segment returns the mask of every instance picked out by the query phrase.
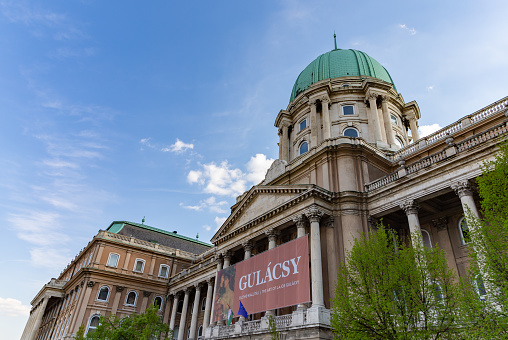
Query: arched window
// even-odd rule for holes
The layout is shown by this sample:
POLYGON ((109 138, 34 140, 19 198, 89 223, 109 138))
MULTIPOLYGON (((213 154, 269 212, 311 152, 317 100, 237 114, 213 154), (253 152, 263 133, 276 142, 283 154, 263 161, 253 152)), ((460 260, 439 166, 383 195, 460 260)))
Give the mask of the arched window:
POLYGON ((478 274, 474 277, 473 284, 474 288, 480 299, 483 300, 485 299, 487 294, 482 276, 479 274, 478 274))
POLYGON ((398 125, 398 121, 396 116, 394 114, 390 114, 390 119, 393 124, 398 125))
POLYGON ((86 334, 89 335, 93 334, 99 325, 100 315, 93 315, 90 319, 86 334))
POLYGON ((309 146, 308 148, 308 143, 305 141, 300 145, 299 150, 299 154, 301 155, 307 152, 308 152, 309 146))
POLYGON ((159 273, 159 277, 166 278, 168 277, 169 271, 169 266, 167 265, 161 265, 160 268, 159 273))
POLYGON ((127 296, 125 303, 125 305, 134 306, 135 306, 137 298, 137 295, 135 291, 130 291, 127 296))
POLYGON ((201 306, 201 311, 205 311, 206 307, 206 297, 202 299, 201 306))
POLYGON ((198 333, 197 336, 199 337, 203 336, 203 325, 200 325, 198 329, 198 333))
POLYGON ((351 128, 346 128, 343 132, 343 134, 344 136, 356 138, 360 136, 359 135, 358 131, 354 128, 349 127, 351 128))
POLYGON ((468 243, 469 241, 469 228, 466 220, 463 215, 459 220, 458 225, 459 234, 460 236, 462 245, 464 245, 468 243))
POLYGON ((178 303, 177 309, 177 313, 182 313, 183 307, 183 302, 181 299, 178 303))
POLYGON ((155 297, 153 302, 154 306, 155 306, 160 310, 162 306, 162 301, 163 303, 162 297, 158 296, 156 297, 155 297))
POLYGON ((431 249, 432 247, 432 243, 430 235, 428 231, 424 229, 421 229, 423 244, 425 247, 431 249))
POLYGON ((404 144, 400 138, 398 137, 396 137, 395 140, 395 144, 400 148, 401 148, 405 145, 404 144))
POLYGON ((97 300, 102 301, 108 301, 109 294, 110 290, 109 287, 105 286, 104 286, 100 288, 97 298, 97 300))

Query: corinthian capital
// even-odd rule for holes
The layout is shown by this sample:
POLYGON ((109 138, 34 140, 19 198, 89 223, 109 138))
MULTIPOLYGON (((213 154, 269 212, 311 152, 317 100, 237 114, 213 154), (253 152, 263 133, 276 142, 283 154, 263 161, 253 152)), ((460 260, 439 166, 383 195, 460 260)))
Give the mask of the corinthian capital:
POLYGON ((253 245, 252 241, 248 240, 250 241, 246 241, 242 243, 242 245, 245 251, 252 251, 253 247, 253 245))
POLYGON ((459 197, 460 199, 464 196, 472 196, 473 194, 473 190, 471 185, 469 181, 467 180, 461 180, 451 185, 452 190, 454 190, 459 197))
POLYGON ((305 227, 305 220, 303 215, 298 216, 293 218, 293 222, 296 224, 297 228, 301 228, 305 227))
POLYGON ((420 207, 419 207, 418 203, 414 200, 410 199, 410 200, 403 201, 400 205, 400 208, 407 214, 405 215, 417 214, 420 207))
POLYGON ((271 228, 267 230, 266 229, 265 233, 267 236, 269 241, 276 241, 276 238, 280 235, 280 231, 279 231, 274 228, 271 228))
POLYGON ((307 211, 306 215, 310 222, 319 222, 322 217, 324 214, 322 211, 317 208, 318 207, 314 205, 310 207, 311 208, 307 211))

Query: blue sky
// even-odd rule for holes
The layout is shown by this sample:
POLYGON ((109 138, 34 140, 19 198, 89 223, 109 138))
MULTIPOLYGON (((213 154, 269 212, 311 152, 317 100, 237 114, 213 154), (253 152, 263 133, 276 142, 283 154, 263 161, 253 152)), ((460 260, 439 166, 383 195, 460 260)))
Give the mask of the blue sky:
POLYGON ((406 101, 417 100, 422 114, 420 125, 427 131, 442 127, 507 95, 508 51, 508 3, 498 1, 414 1, 310 1, 98 1, 0 1, 0 220, 2 227, 0 254, 5 276, 0 285, 0 327, 6 339, 20 338, 32 298, 51 277, 57 277, 65 265, 95 234, 115 220, 140 221, 145 215, 147 224, 208 241, 227 214, 237 195, 262 179, 266 169, 277 156, 277 132, 273 124, 278 111, 287 107, 293 83, 299 74, 315 57, 333 48, 333 31, 337 33, 339 47, 363 50, 387 68, 406 101))

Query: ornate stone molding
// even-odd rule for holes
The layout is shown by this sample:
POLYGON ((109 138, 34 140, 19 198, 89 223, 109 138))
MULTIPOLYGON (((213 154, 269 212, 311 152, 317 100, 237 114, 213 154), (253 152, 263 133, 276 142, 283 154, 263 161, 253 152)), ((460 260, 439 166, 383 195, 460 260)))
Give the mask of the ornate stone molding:
POLYGON ((87 283, 87 287, 93 287, 95 284, 95 282, 93 281, 88 281, 87 283))
POLYGON ((198 282, 193 285, 196 290, 200 290, 203 286, 203 282, 198 282))
POLYGON ((325 224, 325 227, 328 228, 334 228, 334 218, 333 216, 329 216, 325 224))
POLYGON ((213 277, 209 277, 207 280, 207 284, 209 285, 213 285, 215 280, 215 278, 213 277))
POLYGON ((143 296, 147 298, 151 296, 150 295, 152 294, 152 292, 148 291, 143 291, 143 296))
POLYGON ((232 255, 230 251, 227 250, 227 251, 222 252, 221 254, 224 259, 232 260, 231 259, 232 255))
POLYGON ((304 215, 300 215, 298 216, 293 218, 293 222, 296 224, 297 228, 304 228, 305 226, 306 221, 305 220, 304 215))
POLYGON ((319 222, 322 217, 323 217, 324 213, 315 205, 312 205, 306 213, 306 215, 310 222, 319 222))
POLYGON ((447 217, 440 217, 442 218, 434 219, 432 220, 433 226, 439 230, 439 231, 443 230, 447 230, 448 226, 448 222, 447 217))
POLYGON ((406 200, 401 203, 400 204, 400 208, 407 214, 405 215, 418 214, 418 210, 420 209, 419 205, 415 200, 409 199, 410 200, 406 200))
POLYGON ((121 292, 126 288, 123 286, 117 286, 119 285, 115 286, 116 292, 121 292))
POLYGON ((459 197, 460 198, 464 197, 465 196, 472 196, 473 194, 473 190, 471 185, 469 181, 467 180, 461 180, 454 183, 451 186, 452 190, 454 190, 459 197))

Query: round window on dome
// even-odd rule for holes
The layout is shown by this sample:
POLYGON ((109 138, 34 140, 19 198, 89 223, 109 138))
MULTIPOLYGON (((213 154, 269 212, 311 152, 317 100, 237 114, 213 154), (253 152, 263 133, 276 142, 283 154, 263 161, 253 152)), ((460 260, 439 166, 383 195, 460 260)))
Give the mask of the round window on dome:
POLYGON ((355 138, 359 137, 359 135, 358 131, 354 128, 347 128, 343 131, 343 135, 347 137, 350 137, 355 138))

